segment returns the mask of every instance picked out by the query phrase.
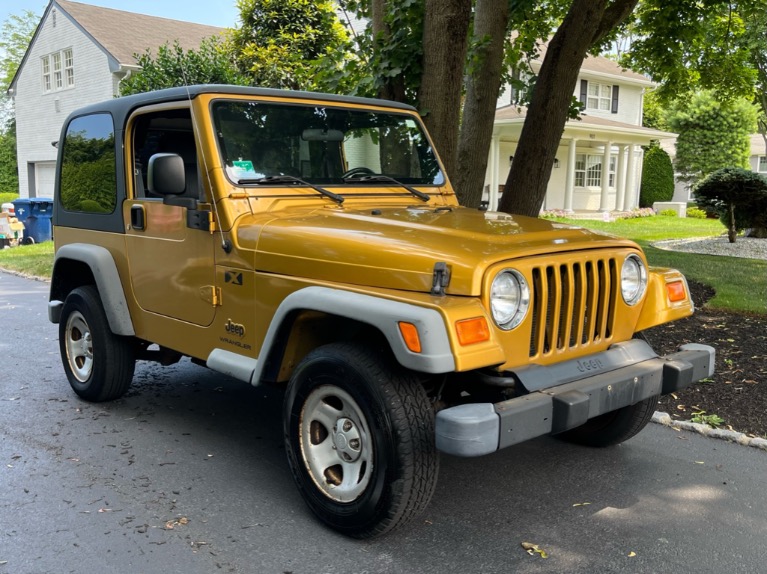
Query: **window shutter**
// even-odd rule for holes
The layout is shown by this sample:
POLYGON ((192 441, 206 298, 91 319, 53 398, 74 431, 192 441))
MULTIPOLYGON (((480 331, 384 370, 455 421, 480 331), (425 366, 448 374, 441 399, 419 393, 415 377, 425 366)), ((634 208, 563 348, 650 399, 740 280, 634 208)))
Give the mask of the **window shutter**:
POLYGON ((580 101, 583 105, 585 107, 587 103, 587 96, 588 84, 587 80, 581 80, 580 89, 580 101))
POLYGON ((619 90, 619 85, 612 85, 612 105, 611 112, 615 114, 618 112, 619 90))

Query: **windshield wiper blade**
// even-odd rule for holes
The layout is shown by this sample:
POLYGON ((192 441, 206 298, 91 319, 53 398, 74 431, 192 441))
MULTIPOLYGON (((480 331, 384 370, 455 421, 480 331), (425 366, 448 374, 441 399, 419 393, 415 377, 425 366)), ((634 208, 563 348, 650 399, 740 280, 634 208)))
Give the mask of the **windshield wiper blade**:
POLYGON ((425 202, 431 200, 429 195, 414 188, 407 184, 385 175, 366 175, 368 176, 359 177, 345 178, 343 182, 348 183, 393 183, 406 189, 412 194, 425 202))
POLYGON ((246 185, 250 184, 263 185, 271 185, 276 184, 291 183, 309 187, 315 190, 325 196, 340 204, 344 202, 344 197, 321 187, 305 181, 297 177, 286 175, 279 175, 275 176, 270 176, 252 179, 241 179, 237 181, 238 185, 246 185))

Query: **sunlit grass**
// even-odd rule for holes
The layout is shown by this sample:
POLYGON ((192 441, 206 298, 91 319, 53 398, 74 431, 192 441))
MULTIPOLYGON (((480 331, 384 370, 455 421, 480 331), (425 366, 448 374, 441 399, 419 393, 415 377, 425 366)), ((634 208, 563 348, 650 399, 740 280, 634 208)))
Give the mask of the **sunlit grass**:
POLYGON ((0 249, 0 268, 7 269, 27 275, 38 277, 48 278, 51 276, 53 260, 54 246, 54 241, 47 241, 42 243, 30 245, 23 245, 16 247, 0 249))

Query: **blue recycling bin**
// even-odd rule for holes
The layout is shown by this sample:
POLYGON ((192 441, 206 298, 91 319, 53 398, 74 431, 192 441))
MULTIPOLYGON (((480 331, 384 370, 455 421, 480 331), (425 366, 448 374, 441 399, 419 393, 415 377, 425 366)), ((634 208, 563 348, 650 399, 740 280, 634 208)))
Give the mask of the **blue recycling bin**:
POLYGON ((39 243, 52 240, 52 222, 53 198, 38 197, 40 198, 26 198, 18 199, 13 201, 16 218, 25 225, 25 233, 22 243, 26 244, 39 243))

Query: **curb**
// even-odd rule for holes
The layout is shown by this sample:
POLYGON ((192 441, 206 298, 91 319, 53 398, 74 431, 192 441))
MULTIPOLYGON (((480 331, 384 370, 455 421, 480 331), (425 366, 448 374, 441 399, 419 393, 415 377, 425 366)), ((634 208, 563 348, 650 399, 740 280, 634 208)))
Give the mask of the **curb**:
POLYGON ((752 437, 740 432, 713 428, 707 425, 685 421, 680 421, 674 420, 666 413, 656 411, 653 415, 652 422, 673 428, 679 430, 684 430, 696 432, 707 437, 726 440, 732 442, 742 445, 756 448, 767 451, 767 439, 752 437))

